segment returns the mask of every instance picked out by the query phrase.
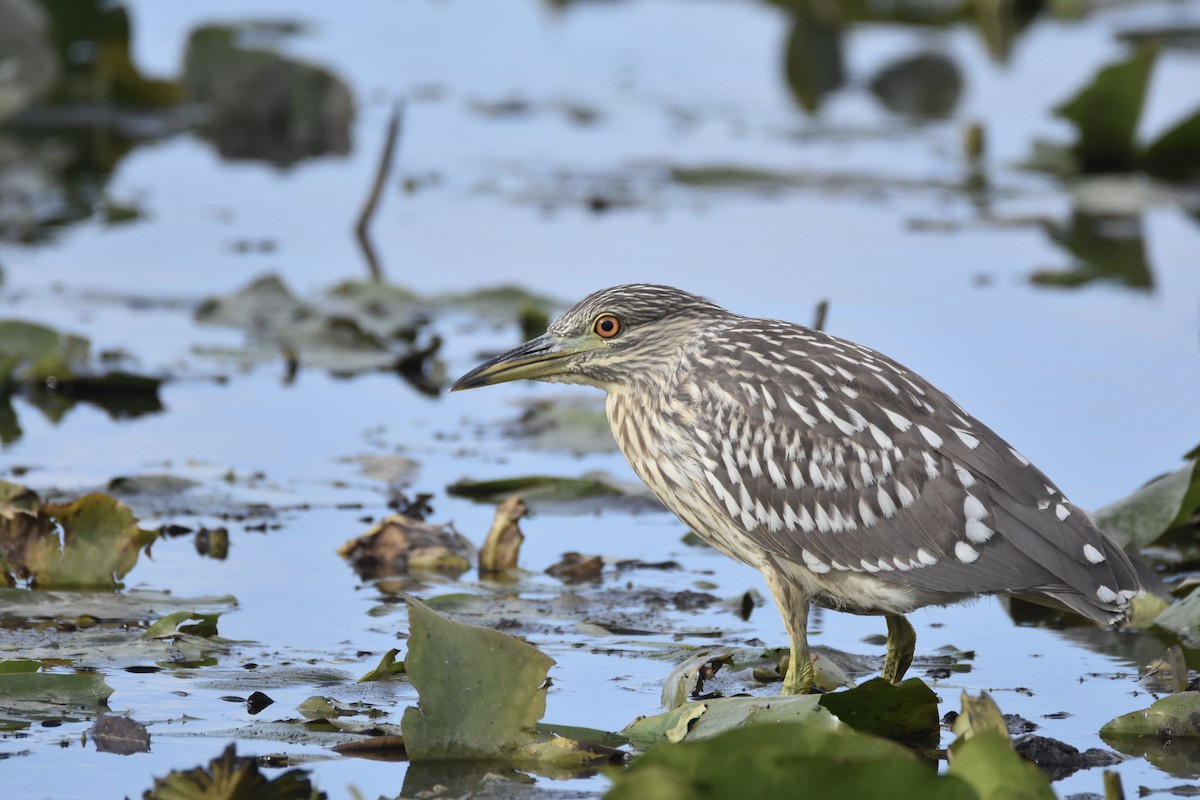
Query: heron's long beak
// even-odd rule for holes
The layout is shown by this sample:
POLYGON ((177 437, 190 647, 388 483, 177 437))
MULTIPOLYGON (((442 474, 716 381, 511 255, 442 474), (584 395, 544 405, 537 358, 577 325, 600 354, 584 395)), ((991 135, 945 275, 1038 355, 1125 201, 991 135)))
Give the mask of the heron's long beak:
POLYGON ((482 364, 458 379, 452 387, 451 391, 480 387, 521 379, 541 379, 565 373, 567 360, 581 350, 571 342, 566 342, 547 333, 529 341, 482 364))

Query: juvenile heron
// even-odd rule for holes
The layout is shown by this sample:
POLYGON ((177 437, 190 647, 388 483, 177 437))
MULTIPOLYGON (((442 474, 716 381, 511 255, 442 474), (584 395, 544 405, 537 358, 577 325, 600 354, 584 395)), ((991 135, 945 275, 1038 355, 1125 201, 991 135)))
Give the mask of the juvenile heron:
POLYGON ((921 606, 953 603, 981 593, 1003 593, 1070 610, 1102 623, 1119 623, 1142 588, 1128 557, 1020 453, 924 379, 872 349, 790 322, 743 317, 674 287, 638 284, 603 289, 578 302, 550 325, 547 333, 477 367, 456 382, 453 391, 525 378, 597 386, 607 391, 606 411, 616 441, 637 474, 679 519, 716 548, 762 573, 789 631, 792 655, 784 680, 784 693, 811 692, 814 674, 806 641, 809 604, 855 613, 886 616, 889 637, 882 677, 898 683, 911 663, 916 635, 903 615, 921 606))

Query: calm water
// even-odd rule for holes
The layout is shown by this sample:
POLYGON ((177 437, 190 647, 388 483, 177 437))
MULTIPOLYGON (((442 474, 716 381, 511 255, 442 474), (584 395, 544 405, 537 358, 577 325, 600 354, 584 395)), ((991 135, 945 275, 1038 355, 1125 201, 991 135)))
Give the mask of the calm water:
MULTIPOLYGON (((241 332, 193 324, 190 308, 208 295, 229 293, 271 270, 303 296, 368 272, 350 230, 374 172, 392 98, 408 96, 398 171, 421 185, 406 194, 393 176, 371 231, 388 279, 423 294, 513 283, 567 303, 600 286, 629 281, 673 282, 743 313, 810 321, 817 300, 831 301, 828 331, 877 347, 926 375, 1037 462, 1083 507, 1101 506, 1175 465, 1200 432, 1200 228, 1183 203, 1156 195, 1125 218, 1141 234, 1153 287, 1137 289, 1116 275, 1070 290, 1031 284, 1031 272, 1071 267, 1075 259, 1039 225, 1010 223, 1039 216, 1062 225, 1093 188, 1018 169, 1037 139, 1070 140, 1049 110, 1123 52, 1117 32, 1200 20, 1200 3, 1137 3, 1073 20, 1036 19, 997 61, 974 26, 917 27, 875 22, 847 27, 841 39, 844 81, 811 116, 799 108, 784 76, 792 16, 763 2, 656 0, 554 4, 526 0, 327 4, 214 2, 191 6, 130 2, 134 61, 150 76, 175 76, 189 32, 202 23, 299 21, 301 32, 278 43, 286 54, 322 64, 348 85, 357 103, 350 154, 322 156, 287 167, 222 159, 208 141, 187 133, 133 148, 102 187, 107 198, 141 206, 144 218, 116 227, 91 216, 34 245, 0 241, 0 315, 40 321, 133 353, 143 371, 180 376, 161 391, 166 413, 120 421, 82 404, 54 424, 22 398, 13 401, 23 434, 0 451, 0 478, 20 466, 30 487, 73 494, 103 486, 115 475, 168 472, 200 480, 199 494, 283 506, 277 530, 257 533, 207 515, 141 513, 144 524, 230 525, 229 559, 199 559, 189 538, 160 541, 125 583, 187 597, 236 596, 237 607, 220 618, 221 636, 242 642, 221 664, 192 674, 107 672, 112 710, 151 724, 152 753, 121 758, 79 744, 88 722, 29 728, 26 739, 1 738, 0 785, 8 797, 139 796, 154 776, 204 763, 223 749, 229 730, 250 722, 243 705, 220 700, 261 688, 277 701, 260 719, 295 718, 295 705, 314 693, 381 703, 397 712, 414 699, 406 684, 361 690, 350 684, 247 685, 243 665, 304 664, 361 676, 399 639, 404 615, 356 577, 334 550, 386 511, 384 486, 342 459, 365 453, 400 452, 420 463, 410 490, 434 493, 432 517, 481 542, 492 510, 444 494, 455 479, 602 471, 633 481, 619 454, 573 456, 518 448, 500 431, 526 400, 580 397, 580 389, 520 385, 430 399, 384 373, 345 379, 304 367, 289 386, 281 362, 245 369, 197 354, 196 347, 238 346, 241 332), (960 77, 958 100, 935 119, 891 114, 868 87, 885 66, 913 53, 940 53, 960 77), (669 180, 670 167, 747 167, 790 176, 787 187, 693 187, 669 180), (989 192, 968 192, 960 138, 969 121, 987 127, 989 192), (239 242, 267 240, 271 250, 246 252, 239 242), (619 201, 600 213, 588 207, 595 197, 619 201), (518 100, 519 110, 500 115, 496 103, 518 100)), ((947 645, 976 652, 970 671, 933 683, 946 711, 958 708, 960 690, 993 692, 1002 710, 1040 723, 1040 732, 1083 748, 1103 745, 1096 732, 1111 716, 1148 705, 1132 654, 1155 651, 1155 644, 1087 646, 1077 633, 1014 625, 996 600, 914 614, 920 656, 947 645)), ((546 720, 613 730, 657 709, 659 687, 672 663, 644 656, 669 645, 713 643, 685 632, 721 630, 720 643, 787 641, 774 608, 760 607, 748 623, 717 605, 696 613, 664 612, 659 637, 630 639, 572 627, 528 636, 557 660, 546 720)), ((683 527, 666 513, 571 515, 545 511, 524 522, 528 596, 558 594, 558 583, 539 573, 568 550, 682 564, 682 571, 608 573, 604 585, 706 590, 725 599, 765 588, 758 576, 712 552, 682 546, 683 527)), ((323 748, 240 736, 239 751, 315 757, 307 766, 330 797, 396 795, 406 766, 332 757, 323 748)), ((1151 136, 1200 103, 1200 65, 1194 52, 1165 51, 1155 73, 1142 130, 1151 136)), ((447 374, 461 374, 483 353, 515 344, 520 333, 455 312, 436 319, 447 374)), ((876 656, 863 637, 884 632, 882 621, 824 612, 814 623, 815 643, 876 656)), ((1179 781, 1136 758, 1119 767, 1127 791, 1179 781)), ((1151 188, 1132 178, 1099 190, 1101 200, 1126 204, 1151 188)), ((477 590, 471 574, 419 587, 420 595, 477 590)), ((1055 784, 1059 794, 1101 790, 1096 770, 1055 784)), ((603 792, 603 778, 537 783, 538 788, 603 792)))

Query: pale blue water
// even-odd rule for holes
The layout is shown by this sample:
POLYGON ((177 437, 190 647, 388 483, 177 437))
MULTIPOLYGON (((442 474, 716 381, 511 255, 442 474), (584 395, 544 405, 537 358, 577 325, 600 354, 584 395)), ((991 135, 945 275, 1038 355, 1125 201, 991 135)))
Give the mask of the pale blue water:
MULTIPOLYGON (((385 374, 340 380, 303 368, 295 385, 282 385, 283 364, 262 366, 219 385, 201 377, 229 371, 192 353, 194 345, 236 345, 241 333, 192 324, 186 305, 276 270, 302 295, 367 272, 350 231, 375 165, 391 98, 411 94, 400 149, 400 174, 441 176, 438 184, 407 195, 390 186, 372 230, 389 278, 423 293, 512 282, 569 302, 596 288, 625 281, 669 282, 699 292, 743 313, 810 321, 817 300, 831 300, 828 330, 878 348, 923 373, 1030 456, 1082 506, 1101 506, 1169 468, 1199 440, 1200 227, 1173 201, 1156 202, 1141 217, 1155 288, 1147 293, 1101 282, 1078 290, 1039 289, 1026 280, 1034 269, 1067 267, 1071 258, 1037 227, 987 224, 964 194, 943 187, 966 175, 958 144, 966 121, 987 125, 994 216, 1068 218, 1071 187, 1011 166, 1028 155, 1033 137, 1068 139, 1048 110, 1120 52, 1113 33, 1134 25, 1200 19, 1198 3, 1142 3, 1072 22, 1040 20, 1018 39, 1008 64, 992 63, 976 31, 961 27, 935 31, 874 24, 851 29, 844 43, 848 85, 813 119, 796 110, 782 77, 787 15, 762 3, 671 0, 574 4, 562 10, 528 0, 327 4, 258 2, 193 5, 131 2, 135 60, 152 74, 174 75, 188 31, 199 22, 297 18, 308 26, 284 50, 323 63, 349 83, 359 105, 351 155, 307 161, 287 170, 250 162, 225 162, 203 141, 187 135, 136 149, 119 164, 106 193, 142 204, 149 218, 117 228, 84 221, 39 247, 0 243, 0 315, 36 319, 134 353, 144 369, 191 376, 163 387, 164 414, 117 422, 83 404, 53 425, 21 398, 14 401, 24 436, 0 452, 0 476, 23 464, 29 486, 83 492, 117 475, 167 471, 202 478, 211 489, 226 470, 267 475, 261 485, 231 489, 241 499, 314 507, 281 513, 281 529, 258 534, 231 523, 231 557, 222 563, 196 557, 189 538, 160 542, 126 582, 188 596, 233 594, 240 607, 221 618, 221 635, 248 643, 229 666, 309 658, 357 678, 398 641, 403 615, 367 616, 380 600, 333 552, 385 509, 383 489, 340 458, 393 449, 421 462, 412 489, 435 492, 435 518, 480 541, 492 509, 445 496, 443 487, 458 479, 601 470, 632 480, 619 454, 570 456, 521 451, 498 432, 522 399, 576 395, 564 387, 514 385, 430 400, 385 374), (964 74, 963 97, 951 119, 917 125, 889 116, 863 87, 881 65, 916 48, 952 54, 964 74), (775 193, 690 189, 664 180, 666 165, 745 165, 808 176, 806 187, 775 193), (564 187, 607 187, 623 180, 634 186, 635 207, 591 214, 564 187), (524 97, 534 110, 516 119, 489 119, 470 104, 524 97), (555 108, 565 101, 596 109, 596 124, 574 126, 555 108), (185 307, 133 310, 109 296, 182 300, 185 307), (238 239, 274 239, 274 253, 238 254, 238 239), (963 222, 949 233, 914 229, 911 220, 963 222)), ((1095 731, 1113 715, 1146 706, 1133 663, 1087 649, 1053 630, 1014 626, 997 601, 915 613, 920 654, 948 644, 977 652, 971 671, 936 684, 945 711, 958 708, 959 689, 992 691, 1003 710, 1040 722, 1044 733, 1083 748, 1102 745, 1095 731)), ((139 796, 155 776, 214 758, 225 739, 176 735, 231 728, 249 721, 243 708, 216 698, 241 692, 198 686, 166 675, 113 672, 110 706, 152 725, 153 753, 122 758, 79 746, 81 724, 32 729, 28 740, 0 739, 0 752, 33 751, 0 763, 0 785, 10 797, 139 796)), ((683 527, 668 515, 577 517, 544 513, 527 521, 522 563, 537 574, 567 550, 684 564, 684 571, 610 576, 676 592, 710 581, 723 599, 763 585, 758 576, 716 554, 679 545, 683 527)), ((572 632, 538 641, 557 661, 547 720, 614 730, 655 709, 669 662, 592 651, 645 648, 646 642, 572 632)), ((1152 133, 1200 103, 1195 54, 1165 53, 1156 73, 1143 129, 1152 133)), ((405 765, 334 758, 306 765, 330 797, 396 795, 405 765)), ((485 351, 509 347, 519 334, 454 316, 438 320, 448 375, 461 374, 485 351)), ((787 640, 775 610, 760 607, 748 623, 716 608, 671 619, 681 629, 721 628, 728 642, 787 640)), ((862 637, 883 632, 881 621, 826 613, 815 622, 816 643, 875 655, 862 637)), ((304 686, 266 690, 278 701, 261 718, 287 718, 307 695, 347 690, 304 686)), ((1177 780, 1134 759, 1119 768, 1127 791, 1177 780)), ((240 751, 323 754, 318 748, 243 740, 240 751)), ((1095 770, 1055 785, 1060 794, 1101 789, 1095 770)), ((602 792, 600 778, 538 785, 602 792)), ((402 683, 388 700, 397 708, 413 701, 402 683)))

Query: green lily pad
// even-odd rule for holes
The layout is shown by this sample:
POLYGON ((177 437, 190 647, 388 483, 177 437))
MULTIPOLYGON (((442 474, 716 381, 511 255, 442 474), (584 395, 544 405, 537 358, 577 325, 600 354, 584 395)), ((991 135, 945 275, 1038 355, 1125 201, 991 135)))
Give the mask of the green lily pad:
POLYGON ((1200 641, 1200 588, 1196 588, 1186 597, 1171 604, 1164 609, 1153 619, 1153 624, 1170 630, 1190 641, 1200 641))
POLYGON ((1142 166, 1145 171, 1155 176, 1171 180, 1186 180, 1200 176, 1200 108, 1194 113, 1180 122, 1164 134, 1146 149, 1142 157, 1142 166))
POLYGON ((665 713, 637 719, 621 732, 634 746, 643 749, 666 742, 697 741, 712 738, 732 729, 765 724, 804 722, 813 726, 835 729, 844 727, 843 723, 822 705, 820 695, 793 695, 765 697, 730 697, 685 703, 665 713))
POLYGON ((35 660, 19 659, 14 659, 10 660, 0 660, 0 675, 36 673, 41 667, 41 662, 35 660))
POLYGON ((1190 691, 1169 695, 1158 700, 1147 708, 1116 717, 1101 728, 1100 733, 1106 739, 1138 737, 1155 737, 1159 739, 1200 739, 1200 692, 1190 691))
POLYGON ((405 709, 401 725, 408 753, 414 764, 453 760, 503 761, 518 765, 573 769, 622 758, 624 754, 604 744, 576 740, 538 729, 538 722, 545 710, 546 676, 554 661, 528 644, 500 632, 446 619, 415 599, 409 598, 409 650, 405 662, 406 672, 419 694, 418 706, 405 709))
POLYGON ((931 740, 936 744, 940 729, 936 694, 918 678, 912 678, 896 685, 877 677, 856 687, 837 692, 820 695, 820 704, 849 726, 862 732, 895 739, 931 740))
POLYGON ((701 188, 757 188, 768 189, 785 187, 796 183, 795 177, 784 173, 765 170, 759 168, 728 164, 689 167, 675 166, 670 168, 669 174, 672 181, 685 186, 701 188))
POLYGON ((47 379, 71 379, 77 371, 86 367, 89 356, 89 344, 87 339, 69 334, 64 334, 42 325, 16 320, 0 320, 0 386, 18 382, 44 384, 47 379))
POLYGON ((958 777, 939 775, 904 748, 886 740, 820 724, 771 724, 738 728, 706 740, 658 745, 638 758, 627 771, 612 774, 613 784, 607 800, 702 800, 737 797, 819 797, 824 799, 893 800, 898 797, 918 797, 933 800, 964 800, 977 797, 968 784, 958 777))
POLYGON ((212 613, 208 614, 189 611, 181 611, 168 614, 150 625, 143 635, 143 638, 150 639, 176 633, 187 634, 200 637, 211 637, 217 635, 217 623, 220 613, 212 613), (190 620, 196 620, 190 624, 181 624, 190 620))
POLYGON ((401 723, 409 755, 414 761, 442 759, 481 759, 511 756, 519 747, 535 742, 535 726, 545 711, 545 681, 549 669, 555 662, 532 646, 499 632, 446 619, 412 597, 408 601, 410 627, 408 656, 405 661, 407 673, 420 697, 417 707, 406 708, 401 723))
POLYGON ((964 691, 961 696, 962 709, 953 726, 958 738, 948 747, 949 774, 960 777, 974 788, 981 800, 1054 800, 1055 796, 1045 773, 1019 755, 1013 747, 1004 717, 989 694, 983 691, 978 697, 972 697, 964 691))
POLYGON ((377 666, 359 678, 359 682, 390 680, 406 674, 405 661, 395 661, 400 650, 390 649, 381 659, 377 666))
POLYGON ((1097 525, 1122 547, 1133 549, 1144 547, 1156 541, 1162 534, 1191 517, 1200 505, 1200 472, 1195 461, 1189 461, 1184 467, 1153 480, 1127 497, 1099 509, 1094 515, 1097 525))
POLYGON ((19 707, 42 706, 96 707, 104 703, 114 690, 105 683, 104 676, 98 673, 52 673, 40 672, 0 672, 0 701, 10 714, 19 707))
POLYGON ((28 497, 17 505, 0 504, 0 570, 9 576, 10 581, 25 580, 37 588, 71 587, 76 588, 111 589, 119 587, 121 578, 136 564, 139 552, 155 541, 157 533, 140 529, 128 507, 111 497, 97 493, 87 495, 67 504, 49 504, 35 511, 28 510, 28 497))
POLYGON ((327 369, 342 374, 394 368, 406 359, 421 361, 435 352, 435 345, 420 351, 413 346, 422 318, 409 311, 400 316, 391 294, 386 303, 376 296, 374 300, 344 285, 314 304, 297 298, 277 275, 268 273, 230 295, 205 299, 194 314, 198 322, 242 329, 246 332, 246 341, 240 349, 198 348, 202 355, 231 358, 247 364, 284 359, 294 368, 305 366, 327 369))
POLYGON ((1156 59, 1156 50, 1151 47, 1139 47, 1129 59, 1101 69, 1089 85, 1073 98, 1056 109, 1056 113, 1074 124, 1078 133, 1074 149, 1081 171, 1087 173, 1131 170, 1137 165, 1136 130, 1145 98, 1150 75, 1156 59))
POLYGON ((1006 733, 986 729, 964 741, 953 751, 948 772, 951 777, 958 777, 973 788, 981 800, 1055 800, 1056 796, 1045 773, 1019 755, 1012 747, 1006 733))

